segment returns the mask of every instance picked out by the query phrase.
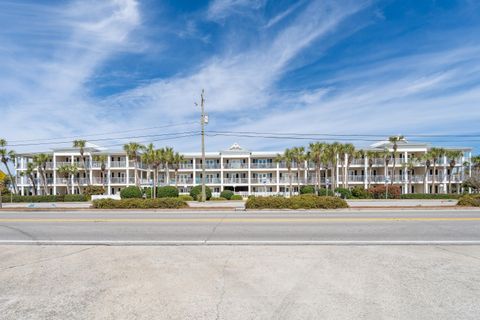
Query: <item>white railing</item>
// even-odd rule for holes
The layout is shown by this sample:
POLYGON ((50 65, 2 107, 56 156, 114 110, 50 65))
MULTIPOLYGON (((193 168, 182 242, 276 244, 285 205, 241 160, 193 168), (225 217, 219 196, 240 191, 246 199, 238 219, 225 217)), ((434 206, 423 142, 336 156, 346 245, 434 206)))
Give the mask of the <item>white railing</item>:
POLYGON ((248 169, 248 163, 225 163, 224 166, 225 169, 248 169))
POLYGON ((111 161, 110 163, 110 167, 113 168, 125 168, 126 166, 126 161, 111 161))
POLYGON ((224 178, 223 182, 227 184, 247 184, 248 182, 248 178, 224 178))
POLYGON ((269 184, 276 183, 276 179, 274 178, 252 178, 251 181, 252 184, 269 184))
POLYGON ((275 169, 277 168, 277 164, 275 163, 251 163, 251 166, 249 166, 253 169, 275 169))
MULTIPOLYGON (((219 163, 205 163, 205 169, 219 169, 221 168, 221 164, 219 163)), ((202 164, 196 164, 196 169, 202 169, 202 164)))
POLYGON ((125 184, 126 182, 126 178, 124 177, 111 177, 110 179, 110 183, 115 184, 125 184))

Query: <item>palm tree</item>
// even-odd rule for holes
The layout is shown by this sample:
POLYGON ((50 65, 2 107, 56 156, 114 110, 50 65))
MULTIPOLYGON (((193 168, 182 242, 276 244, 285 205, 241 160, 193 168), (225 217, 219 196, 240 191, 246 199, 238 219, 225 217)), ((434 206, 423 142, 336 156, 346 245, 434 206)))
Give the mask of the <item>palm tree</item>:
POLYGON ((290 198, 292 195, 292 187, 293 189, 292 182, 292 163, 294 160, 294 155, 291 149, 286 148, 283 154, 277 154, 276 158, 274 160, 276 163, 285 162, 287 168, 289 180, 289 192, 290 198))
POLYGON ((405 162, 402 164, 403 170, 407 172, 408 176, 408 187, 410 191, 410 189, 412 185, 412 176, 411 172, 414 170, 415 166, 415 161, 411 159, 408 159, 407 162, 405 162))
POLYGON ((434 147, 430 149, 430 154, 432 158, 433 164, 432 186, 432 193, 435 193, 436 179, 435 181, 436 171, 437 161, 445 155, 445 149, 441 148, 436 148, 434 147))
POLYGON ((452 189, 451 178, 453 174, 453 171, 456 165, 456 159, 457 159, 463 155, 462 151, 458 150, 447 150, 444 154, 448 157, 449 161, 450 174, 448 176, 448 192, 451 193, 452 193, 452 189))
POLYGON ((13 176, 8 165, 8 164, 11 160, 12 162, 15 160, 16 156, 15 152, 13 150, 7 151, 6 147, 7 143, 8 142, 4 139, 0 139, 0 160, 4 165, 5 166, 11 182, 14 192, 14 193, 18 194, 18 192, 16 184, 13 176))
POLYGON ((175 187, 178 188, 178 180, 177 175, 178 177, 178 171, 182 162, 185 160, 183 155, 182 155, 177 152, 176 152, 173 157, 172 160, 172 164, 174 169, 175 187))
POLYGON ((46 174, 46 170, 47 162, 52 158, 48 155, 43 153, 41 153, 34 156, 33 157, 33 162, 35 166, 36 166, 40 176, 41 176, 43 187, 43 194, 46 195, 48 194, 48 188, 46 174))
POLYGON ((134 167, 135 183, 138 188, 140 185, 138 175, 138 156, 140 152, 144 147, 140 144, 135 142, 128 142, 130 143, 124 145, 123 148, 127 155, 129 159, 132 159, 134 163, 134 167))
POLYGON ((337 168, 338 164, 338 160, 339 152, 340 154, 343 145, 337 142, 333 142, 333 143, 328 145, 326 149, 326 158, 328 162, 332 164, 331 173, 331 186, 333 193, 337 186, 336 175, 337 168))
POLYGON ((99 162, 101 163, 100 167, 102 175, 102 185, 105 190, 106 174, 106 164, 108 160, 108 157, 105 155, 94 155, 93 158, 94 161, 99 162))
POLYGON ((350 143, 344 144, 343 151, 344 152, 346 156, 346 160, 344 170, 344 179, 343 184, 344 188, 348 188, 348 176, 349 168, 352 162, 355 157, 362 157, 363 155, 363 151, 359 153, 357 152, 356 151, 354 145, 350 143))
POLYGON ((366 155, 368 159, 368 174, 367 172, 368 178, 367 182, 367 186, 369 189, 371 184, 372 170, 373 166, 375 163, 374 159, 380 158, 379 152, 377 151, 368 151, 367 150, 366 155))
POLYGON ((37 189, 36 182, 34 177, 35 167, 34 163, 30 162, 28 162, 27 165, 27 167, 24 173, 30 180, 32 184, 33 190, 33 194, 36 195, 37 195, 37 189))
POLYGON ((156 189, 158 185, 159 175, 159 170, 165 163, 165 148, 162 148, 155 150, 152 161, 153 165, 154 173, 154 185, 153 192, 155 198, 156 196, 156 189))
MULTIPOLYGON (((393 160, 393 168, 392 170, 393 174, 391 175, 395 176, 396 160, 396 155, 398 148, 398 142, 404 140, 404 136, 400 135, 398 136, 391 136, 389 137, 389 141, 393 146, 392 156, 393 160)), ((391 179, 391 185, 393 185, 394 179, 395 178, 391 179)))
POLYGON ((302 163, 304 162, 305 158, 305 149, 302 145, 302 147, 295 147, 291 149, 293 161, 295 161, 297 168, 297 183, 298 193, 300 189, 301 180, 300 182, 302 163))
MULTIPOLYGON (((67 195, 70 191, 73 195, 73 185, 71 185, 72 177, 74 177, 79 171, 77 166, 75 165, 63 165, 58 168, 58 173, 65 178, 66 178, 67 182, 67 195)), ((78 183, 79 190, 80 192, 80 183, 78 183)))
POLYGON ((319 194, 319 191, 321 187, 321 166, 323 161, 326 144, 324 143, 317 142, 313 143, 309 143, 308 159, 315 163, 316 188, 316 194, 319 194))
POLYGON ((471 159, 472 171, 476 172, 480 171, 480 155, 475 155, 477 156, 472 156, 471 159))
MULTIPOLYGON (((147 165, 147 182, 150 178, 152 172, 155 159, 155 155, 156 151, 154 146, 153 143, 151 143, 145 147, 141 156, 141 162, 147 165)), ((154 195, 153 188, 152 189, 151 196, 153 199, 154 195)), ((155 171, 154 174, 155 176, 155 171)))
POLYGON ((388 173, 388 166, 391 159, 391 156, 389 151, 386 147, 384 150, 378 152, 379 157, 383 159, 384 167, 384 175, 385 181, 387 181, 388 173))
POLYGON ((430 151, 427 151, 426 153, 417 158, 417 161, 424 162, 424 179, 423 177, 424 183, 424 189, 425 193, 430 193, 428 192, 427 181, 427 175, 428 175, 431 164, 431 155, 430 151))
POLYGON ((85 171, 87 178, 87 184, 89 185, 91 184, 90 179, 90 166, 87 166, 86 163, 86 158, 84 154, 87 141, 85 140, 74 140, 73 143, 73 147, 79 149, 80 156, 82 161, 82 165, 85 171))
POLYGON ((164 150, 164 162, 166 179, 165 183, 168 185, 170 184, 169 167, 169 165, 173 163, 174 153, 174 152, 173 148, 169 147, 165 147, 164 150))

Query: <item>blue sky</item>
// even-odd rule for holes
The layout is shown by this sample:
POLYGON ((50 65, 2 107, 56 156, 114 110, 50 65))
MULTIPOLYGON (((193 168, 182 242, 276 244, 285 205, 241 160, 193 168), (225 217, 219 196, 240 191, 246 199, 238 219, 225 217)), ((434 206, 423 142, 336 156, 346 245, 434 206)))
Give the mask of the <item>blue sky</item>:
MULTIPOLYGON (((145 1, 123 0, 101 1, 12 1, 0 0, 0 135, 16 145, 18 140, 82 136, 91 140, 106 137, 162 134, 197 130, 198 109, 194 105, 203 87, 206 92, 206 107, 210 119, 208 130, 233 131, 356 134, 436 134, 478 134, 480 114, 480 2, 473 0, 445 1, 438 0, 366 1, 319 0, 289 1, 279 0, 145 1), (132 129, 157 127, 170 124, 182 125, 138 131, 132 129), (91 136, 105 132, 119 132, 115 134, 91 136)), ((217 136, 207 138, 209 151, 224 149, 236 141, 250 149, 280 150, 291 145, 305 144, 310 141, 217 136)), ((144 142, 156 139, 157 146, 170 145, 182 151, 199 150, 199 138, 193 137, 171 140, 144 137, 136 140, 144 142)), ((413 137, 409 140, 433 141, 438 144, 480 147, 479 138, 452 137, 437 139, 413 137)), ((14 147, 19 151, 36 150, 54 145, 14 147)), ((101 141, 100 145, 115 145, 116 141, 101 141)), ((358 141, 357 145, 366 145, 369 141, 358 141)))

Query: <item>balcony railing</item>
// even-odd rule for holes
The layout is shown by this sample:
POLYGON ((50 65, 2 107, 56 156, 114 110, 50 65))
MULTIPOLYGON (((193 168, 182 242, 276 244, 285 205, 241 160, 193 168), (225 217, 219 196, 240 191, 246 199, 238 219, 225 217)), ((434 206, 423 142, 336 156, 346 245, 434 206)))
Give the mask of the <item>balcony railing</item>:
MULTIPOLYGON (((205 169, 219 169, 221 168, 221 164, 219 163, 205 163, 205 169)), ((197 163, 196 165, 196 169, 202 169, 202 164, 197 163)))
POLYGON ((253 169, 270 169, 277 168, 277 164, 275 163, 251 163, 251 166, 249 166, 253 169))
POLYGON ((248 169, 248 163, 224 163, 224 168, 227 169, 248 169))
POLYGON ((126 166, 126 161, 111 161, 110 163, 110 167, 113 168, 125 168, 126 166))
POLYGON ((125 184, 126 182, 126 177, 111 177, 110 179, 110 183, 113 184, 125 184))
POLYGON ((223 182, 225 183, 223 184, 248 184, 248 178, 224 178, 223 182))
POLYGON ((272 184, 276 183, 276 179, 274 178, 252 178, 251 181, 252 184, 272 184))

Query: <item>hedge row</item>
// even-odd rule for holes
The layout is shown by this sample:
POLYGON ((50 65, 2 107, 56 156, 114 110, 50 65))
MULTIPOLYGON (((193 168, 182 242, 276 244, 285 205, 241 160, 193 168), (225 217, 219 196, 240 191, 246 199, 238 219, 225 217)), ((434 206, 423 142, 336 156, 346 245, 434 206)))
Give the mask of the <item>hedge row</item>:
POLYGON ((476 194, 477 195, 465 195, 459 198, 459 200, 457 204, 459 206, 478 207, 480 207, 480 195, 476 194))
POLYGON ((65 195, 44 195, 36 196, 6 195, 2 196, 2 202, 11 202, 20 203, 24 202, 29 203, 52 202, 79 202, 88 201, 88 196, 84 195, 72 194, 65 195))
POLYGON ((286 198, 277 196, 263 197, 249 197, 245 205, 247 209, 327 209, 348 208, 346 201, 337 197, 325 196, 318 196, 307 194, 304 195, 294 196, 290 198, 286 198))
POLYGON ((93 208, 102 209, 175 209, 188 207, 186 202, 177 198, 167 198, 145 199, 140 199, 132 198, 130 199, 115 200, 111 199, 103 199, 95 200, 91 203, 93 208))
POLYGON ((463 196, 460 194, 403 194, 399 197, 402 199, 458 199, 463 196))

